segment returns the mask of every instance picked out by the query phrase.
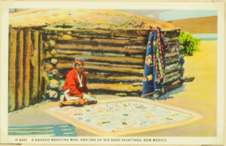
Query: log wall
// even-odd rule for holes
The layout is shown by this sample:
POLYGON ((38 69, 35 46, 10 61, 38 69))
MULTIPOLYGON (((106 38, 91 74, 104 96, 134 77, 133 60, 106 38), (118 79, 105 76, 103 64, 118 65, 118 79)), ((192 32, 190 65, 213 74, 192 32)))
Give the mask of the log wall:
MULTIPOLYGON (((47 88, 43 86, 40 82, 40 78, 44 78, 43 77, 40 72, 41 64, 43 60, 42 40, 42 36, 37 29, 35 30, 31 28, 14 28, 10 27, 9 32, 9 68, 8 72, 9 76, 8 97, 8 102, 9 106, 8 111, 9 112, 34 104, 42 100, 41 96, 47 88)), ((41 70, 43 71, 44 66, 41 70)), ((46 80, 47 83, 47 77, 46 80)))
MULTIPOLYGON (((46 36, 44 46, 45 62, 45 69, 49 74, 53 74, 53 78, 60 80, 64 80, 68 71, 73 68, 73 62, 76 57, 81 57, 85 59, 85 70, 87 74, 88 89, 95 94, 111 94, 124 93, 128 95, 140 95, 142 90, 142 80, 144 68, 144 62, 146 54, 146 47, 150 30, 140 29, 121 30, 119 29, 114 30, 100 29, 79 29, 75 30, 71 29, 56 28, 52 29, 48 28, 43 28, 43 31, 46 36)), ((164 84, 164 90, 167 91, 174 89, 173 85, 175 84, 175 88, 183 83, 181 81, 183 71, 181 71, 182 68, 179 63, 182 58, 178 38, 180 29, 172 29, 168 30, 163 30, 163 32, 169 42, 170 46, 165 55, 166 59, 166 78, 164 84), (180 82, 177 81, 179 78, 180 82)))
MULTIPOLYGON (((43 100, 43 96, 46 92, 47 86, 52 80, 48 80, 48 76, 53 77, 50 79, 55 79, 59 82, 64 80, 68 71, 72 69, 74 58, 79 57, 83 57, 85 60, 85 70, 87 73, 87 85, 91 92, 95 94, 119 94, 140 96, 142 91, 142 82, 144 67, 144 62, 146 54, 146 47, 150 30, 134 29, 129 30, 85 29, 67 29, 57 28, 49 29, 42 26, 33 28, 27 27, 14 28, 10 27, 9 34, 9 73, 8 96, 9 112, 34 104, 43 100)), ((166 36, 170 46, 165 55, 166 61, 166 75, 164 85, 164 92, 167 92, 181 86, 184 69, 180 64, 182 57, 178 40, 179 29, 171 29, 169 30, 163 30, 164 35, 166 36)), ((60 84, 59 90, 62 89, 63 84, 60 84)), ((59 83, 58 84, 54 87, 58 87, 59 83)))

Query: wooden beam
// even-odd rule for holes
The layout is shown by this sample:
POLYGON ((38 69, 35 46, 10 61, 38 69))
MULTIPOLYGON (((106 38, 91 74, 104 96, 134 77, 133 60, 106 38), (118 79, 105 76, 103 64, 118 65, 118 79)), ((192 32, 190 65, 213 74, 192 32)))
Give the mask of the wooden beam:
POLYGON ((11 27, 16 28, 38 28, 47 26, 47 24, 43 23, 39 24, 35 24, 29 25, 10 25, 11 27))
POLYGON ((50 39, 56 40, 57 43, 62 42, 67 43, 65 42, 70 43, 87 43, 102 44, 100 45, 107 44, 125 44, 132 45, 130 44, 139 45, 143 45, 147 44, 147 41, 149 40, 123 40, 109 39, 93 38, 85 38, 73 37, 69 35, 58 36, 56 35, 47 35, 47 38, 50 39))
POLYGON ((34 30, 33 36, 34 34, 34 38, 33 47, 34 45, 33 56, 31 57, 31 61, 33 68, 33 74, 32 87, 32 91, 31 96, 30 103, 33 104, 37 103, 39 95, 38 96, 39 80, 39 32, 37 29, 35 32, 34 30))
POLYGON ((25 67, 24 84, 24 90, 25 88, 24 94, 25 92, 24 97, 24 106, 29 106, 30 104, 30 81, 31 67, 31 63, 30 65, 31 59, 31 52, 32 48, 31 37, 31 28, 27 28, 26 30, 25 28, 25 48, 24 52, 25 56, 25 67))
MULTIPOLYGON (((119 68, 113 67, 111 67, 113 68, 104 66, 92 65, 87 65, 86 64, 85 69, 94 70, 104 71, 113 72, 120 72, 118 73, 122 72, 127 73, 128 71, 128 75, 130 73, 141 73, 141 74, 143 73, 143 69, 141 69, 129 68, 125 66, 124 68, 124 66, 119 68)), ((59 69, 57 70, 67 69, 71 69, 73 68, 73 64, 71 63, 57 63, 56 66, 57 67, 55 67, 49 63, 48 64, 47 62, 45 67, 46 71, 49 71, 53 69, 59 69)))
MULTIPOLYGON (((44 30, 55 31, 72 31, 76 32, 91 31, 148 31, 149 33, 150 29, 151 28, 105 28, 93 27, 93 28, 91 27, 87 28, 89 27, 85 28, 86 27, 82 28, 83 27, 77 28, 58 28, 45 27, 41 28, 44 30)), ((177 31, 175 30, 179 31, 181 29, 178 27, 174 27, 176 28, 162 28, 161 30, 162 32, 167 31, 177 31)))
MULTIPOLYGON (((85 61, 85 67, 88 66, 94 65, 95 66, 106 67, 118 69, 123 68, 129 68, 140 69, 144 69, 144 65, 143 64, 139 65, 135 65, 121 64, 108 63, 104 62, 97 62, 89 61, 85 61)), ((65 66, 71 67, 73 65, 73 61, 69 62, 63 63, 59 61, 56 63, 56 67, 58 67, 58 64, 62 64, 59 66, 63 66, 67 67, 65 66)), ((54 64, 53 62, 52 64, 54 64)), ((61 69, 60 67, 59 69, 61 69)))
POLYGON ((166 62, 166 66, 168 66, 168 65, 176 63, 180 61, 180 59, 181 58, 177 57, 172 58, 174 57, 167 59, 166 62))
POLYGON ((178 41, 179 40, 178 37, 171 37, 173 38, 166 37, 166 39, 168 42, 171 41, 178 41))
POLYGON ((39 36, 39 45, 38 49, 39 59, 38 58, 39 62, 39 67, 40 65, 39 70, 39 76, 38 91, 38 101, 41 101, 42 99, 43 91, 42 91, 43 89, 42 84, 43 80, 42 82, 43 79, 42 74, 44 68, 43 65, 43 48, 42 37, 42 33, 40 33, 39 36))
POLYGON ((174 57, 179 56, 180 52, 174 52, 170 53, 171 52, 165 54, 165 58, 172 57, 174 57))
POLYGON ((169 92, 169 91, 173 90, 182 86, 182 83, 177 81, 174 81, 178 83, 173 85, 168 85, 164 86, 164 88, 165 92, 169 92))
POLYGON ((23 77, 24 73, 23 64, 24 66, 23 62, 24 56, 24 30, 20 30, 19 33, 19 40, 18 45, 19 43, 18 52, 18 66, 17 70, 18 74, 17 85, 17 109, 21 109, 23 105, 23 91, 24 81, 23 77))
MULTIPOLYGON (((110 63, 106 62, 90 61, 85 61, 85 65, 96 65, 109 67, 114 68, 118 68, 120 69, 121 67, 125 67, 139 69, 143 69, 144 67, 144 63, 136 64, 122 64, 110 63)), ((63 63, 67 66, 67 64, 71 64, 69 65, 70 67, 73 62, 73 58, 72 60, 64 60, 51 59, 51 62, 52 64, 63 63), (53 63, 54 60, 55 60, 56 63, 53 63)), ((180 59, 178 57, 174 57, 176 58, 173 58, 166 60, 166 66, 173 64, 178 63, 180 59)))
POLYGON ((123 91, 127 92, 142 91, 142 87, 140 86, 136 86, 134 87, 133 85, 119 84, 87 84, 87 86, 90 90, 94 89, 101 90, 107 90, 118 91, 123 92, 123 91))
POLYGON ((127 57, 120 57, 104 56, 100 56, 84 55, 69 55, 61 54, 57 54, 53 57, 52 55, 48 54, 46 54, 45 59, 50 59, 55 58, 59 60, 61 59, 64 60, 72 60, 76 58, 76 57, 80 57, 84 58, 85 61, 95 61, 99 62, 114 63, 125 64, 123 63, 132 64, 143 64, 144 62, 145 61, 141 58, 127 57))
POLYGON ((178 52, 182 50, 181 49, 179 45, 172 45, 174 44, 170 45, 168 49, 167 48, 166 53, 178 52))
POLYGON ((17 46, 17 30, 12 28, 10 28, 9 33, 10 31, 9 44, 9 71, 8 69, 9 75, 8 92, 8 111, 10 112, 15 110, 16 106, 16 62, 17 46))
POLYGON ((178 71, 182 68, 181 67, 179 64, 172 64, 167 67, 166 68, 165 75, 166 75, 173 72, 178 71))
POLYGON ((166 76, 163 84, 166 84, 179 79, 181 78, 181 74, 179 73, 169 76, 166 76))
MULTIPOLYGON (((99 72, 104 73, 115 73, 127 75, 133 76, 131 75, 142 75, 144 70, 145 69, 128 68, 127 66, 125 67, 110 67, 95 65, 86 65, 85 67, 85 71, 87 71, 91 73, 99 72)), ((73 68, 73 67, 72 63, 57 63, 56 66, 51 64, 52 63, 46 63, 45 68, 46 71, 50 71, 54 69, 56 69, 65 73, 66 73, 73 68)), ((167 66, 166 69, 165 73, 167 76, 167 74, 172 72, 177 71, 181 68, 178 63, 177 63, 167 66)))
POLYGON ((170 70, 170 69, 179 67, 179 62, 166 66, 166 70, 170 70))
POLYGON ((119 47, 103 45, 89 45, 73 44, 58 44, 57 43, 56 48, 63 50, 63 49, 65 50, 69 49, 67 50, 75 50, 82 51, 80 50, 89 51, 106 52, 120 53, 124 53, 135 54, 145 53, 145 49, 128 49, 124 47, 119 47))

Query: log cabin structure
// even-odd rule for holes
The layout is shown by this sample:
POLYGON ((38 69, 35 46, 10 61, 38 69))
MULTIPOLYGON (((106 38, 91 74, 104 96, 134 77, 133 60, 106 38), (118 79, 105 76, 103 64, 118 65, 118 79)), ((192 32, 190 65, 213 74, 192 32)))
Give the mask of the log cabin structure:
MULTIPOLYGON (((146 52, 147 43, 151 25, 145 28, 122 28, 80 27, 74 27, 70 24, 53 25, 49 26, 43 23, 32 25, 10 25, 9 32, 9 105, 9 112, 37 103, 43 100, 43 96, 47 91, 51 80, 57 80, 58 90, 61 91, 67 72, 73 68, 73 62, 76 57, 81 57, 85 59, 85 70, 87 74, 87 85, 91 92, 95 94, 128 95, 126 96, 140 96, 142 91, 142 81, 146 52)), ((166 75, 162 92, 165 93, 181 86, 183 82, 183 76, 184 70, 180 62, 183 58, 180 47, 178 38, 180 29, 175 27, 165 28, 160 25, 165 36, 170 46, 166 52, 165 56, 166 60, 166 75)))

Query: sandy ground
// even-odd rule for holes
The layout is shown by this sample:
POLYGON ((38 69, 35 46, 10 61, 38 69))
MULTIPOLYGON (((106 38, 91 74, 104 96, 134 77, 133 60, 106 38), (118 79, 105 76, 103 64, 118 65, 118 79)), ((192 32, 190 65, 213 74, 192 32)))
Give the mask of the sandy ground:
MULTIPOLYGON (((177 94, 171 95, 175 98, 165 100, 153 101, 157 104, 165 104, 178 107, 196 112, 202 115, 204 117, 201 119, 193 122, 182 126, 169 128, 160 130, 150 131, 144 132, 137 134, 129 134, 125 136, 165 136, 169 137, 180 136, 196 137, 203 136, 216 136, 216 105, 217 101, 216 94, 216 59, 217 41, 202 41, 200 44, 200 52, 196 52, 194 56, 190 57, 185 57, 185 65, 184 63, 185 72, 184 76, 194 76, 195 78, 194 82, 185 83, 185 90, 177 94)), ((47 112, 49 108, 57 106, 57 102, 49 102, 49 103, 36 106, 21 111, 16 113, 9 114, 8 119, 9 126, 20 125, 29 125, 62 124, 66 124, 66 122, 50 115, 47 112)), ((110 95, 97 95, 98 101, 108 101, 124 99, 129 97, 121 97, 110 95)), ((95 135, 78 127, 74 127, 77 135, 82 136, 95 136, 95 135)))

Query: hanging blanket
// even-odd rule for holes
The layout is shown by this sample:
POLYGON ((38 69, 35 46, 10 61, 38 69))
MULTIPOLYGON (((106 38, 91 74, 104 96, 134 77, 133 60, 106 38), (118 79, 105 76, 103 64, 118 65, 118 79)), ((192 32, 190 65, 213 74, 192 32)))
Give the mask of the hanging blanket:
POLYGON ((151 94, 157 89, 161 89, 162 87, 162 82, 164 82, 165 72, 165 51, 168 47, 169 46, 167 41, 163 34, 162 32, 161 34, 161 29, 158 27, 153 27, 151 31, 150 32, 147 46, 145 62, 145 68, 143 78, 143 89, 142 96, 150 95, 151 94))

